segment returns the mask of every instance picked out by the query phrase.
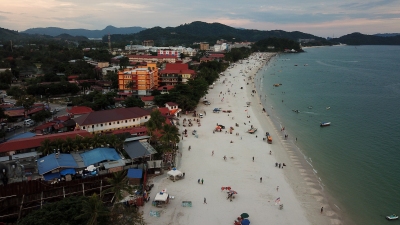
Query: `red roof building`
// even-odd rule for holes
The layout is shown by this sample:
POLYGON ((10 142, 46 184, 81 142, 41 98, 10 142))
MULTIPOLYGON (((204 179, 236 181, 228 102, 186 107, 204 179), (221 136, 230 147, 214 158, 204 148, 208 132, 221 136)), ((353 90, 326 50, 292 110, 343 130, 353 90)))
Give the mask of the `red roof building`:
POLYGON ((95 133, 111 132, 111 131, 128 128, 141 126, 150 119, 150 111, 136 107, 132 107, 130 108, 119 108, 108 110, 96 111, 86 114, 74 119, 77 124, 79 125, 80 129, 95 133))
POLYGON ((185 83, 189 80, 194 78, 195 74, 195 71, 190 69, 188 64, 180 63, 167 63, 165 69, 160 71, 159 74, 159 81, 161 84, 168 85, 175 85, 179 83, 185 83))
POLYGON ((74 115, 80 115, 87 114, 91 112, 93 112, 93 111, 90 107, 82 106, 75 106, 70 109, 66 108, 68 109, 66 110, 69 114, 74 115))
POLYGON ((37 136, 29 138, 24 138, 13 140, 8 141, 1 144, 0 145, 0 155, 12 155, 16 153, 18 152, 16 151, 25 152, 29 152, 36 149, 41 146, 41 144, 44 140, 48 139, 52 141, 58 139, 74 138, 78 136, 83 137, 87 137, 92 135, 89 132, 80 130, 82 131, 76 131, 61 133, 46 135, 37 136))

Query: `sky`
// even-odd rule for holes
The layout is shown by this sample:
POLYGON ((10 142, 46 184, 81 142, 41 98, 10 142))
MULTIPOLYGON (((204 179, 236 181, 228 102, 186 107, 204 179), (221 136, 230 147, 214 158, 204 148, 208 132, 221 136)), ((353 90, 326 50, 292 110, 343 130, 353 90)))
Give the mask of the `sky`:
POLYGON ((41 0, 0 0, 0 27, 14 30, 23 31, 29 28, 48 27, 96 29, 100 30, 109 25, 117 27, 127 27, 138 26, 148 28, 157 26, 164 27, 173 27, 194 21, 217 22, 237 28, 269 30, 299 31, 322 37, 338 37, 355 32, 366 34, 387 33, 400 33, 400 0, 273 0, 170 0, 41 0))

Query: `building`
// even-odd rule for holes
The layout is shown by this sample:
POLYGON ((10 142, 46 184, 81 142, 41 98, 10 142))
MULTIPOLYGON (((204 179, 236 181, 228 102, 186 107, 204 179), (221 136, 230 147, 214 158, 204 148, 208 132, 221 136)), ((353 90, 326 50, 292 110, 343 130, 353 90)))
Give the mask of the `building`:
POLYGON ((167 63, 165 69, 160 71, 159 80, 160 85, 171 85, 173 86, 179 83, 187 83, 188 80, 193 79, 195 75, 195 71, 189 69, 188 64, 180 63, 167 63))
POLYGON ((177 50, 165 49, 158 49, 157 51, 157 55, 160 56, 175 56, 179 57, 179 52, 177 50))
POLYGON ((11 140, 0 144, 0 156, 6 156, 23 153, 31 152, 35 151, 40 147, 42 142, 46 139, 48 139, 52 141, 57 139, 61 139, 64 140, 67 138, 74 138, 78 136, 81 137, 87 137, 92 135, 88 132, 83 130, 78 130, 80 131, 76 131, 61 133, 47 135, 43 135, 25 138, 15 139, 17 140, 11 140))
POLYGON ((143 46, 154 46, 154 41, 152 40, 144 40, 142 43, 143 46))
POLYGON ((203 43, 200 43, 200 50, 208 50, 209 48, 209 44, 205 42, 201 42, 203 43))
POLYGON ((118 71, 118 89, 121 91, 131 93, 135 95, 143 96, 150 95, 153 89, 158 88, 159 79, 158 72, 158 68, 156 63, 148 63, 144 66, 140 66, 136 68, 127 68, 122 71, 118 71))
POLYGON ((165 62, 170 63, 175 63, 177 60, 177 56, 171 55, 161 55, 157 56, 147 55, 128 55, 127 57, 129 58, 129 62, 133 65, 137 63, 144 62, 151 63, 155 63, 159 62, 161 63, 165 62))
POLYGON ((76 123, 81 129, 92 133, 96 133, 111 132, 115 130, 126 129, 126 128, 137 127, 141 126, 150 119, 150 111, 145 110, 138 107, 134 107, 130 108, 120 108, 109 110, 96 111, 86 114, 74 119, 76 123))
POLYGON ((145 107, 146 108, 154 106, 154 96, 142 96, 141 99, 145 104, 144 108, 145 107))

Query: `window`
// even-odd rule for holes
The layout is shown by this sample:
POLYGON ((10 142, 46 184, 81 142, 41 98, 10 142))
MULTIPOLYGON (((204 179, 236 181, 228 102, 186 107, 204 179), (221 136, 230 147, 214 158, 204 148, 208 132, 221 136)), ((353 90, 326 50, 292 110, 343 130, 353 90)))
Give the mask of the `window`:
POLYGON ((86 129, 84 125, 82 128, 85 129, 86 129))
POLYGON ((126 121, 125 119, 125 123, 128 123, 127 119, 126 121))
POLYGON ((119 121, 116 123, 119 124, 119 121))
POLYGON ((99 124, 101 125, 102 128, 103 126, 103 124, 99 124))
POLYGON ((147 119, 147 116, 145 116, 145 119, 147 119))
POLYGON ((133 122, 135 122, 135 119, 133 119, 133 122))
POLYGON ((108 124, 111 125, 111 122, 108 124))

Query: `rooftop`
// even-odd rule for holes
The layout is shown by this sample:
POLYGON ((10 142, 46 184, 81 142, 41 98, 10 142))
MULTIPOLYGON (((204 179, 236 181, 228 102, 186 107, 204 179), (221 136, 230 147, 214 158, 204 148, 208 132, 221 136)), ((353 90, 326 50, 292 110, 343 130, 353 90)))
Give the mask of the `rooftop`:
POLYGON ((142 109, 138 107, 132 107, 130 108, 120 108, 108 110, 96 111, 86 114, 74 119, 80 126, 96 124, 104 123, 113 121, 117 121, 135 118, 139 118, 145 116, 149 116, 150 112, 146 110, 142 109))

